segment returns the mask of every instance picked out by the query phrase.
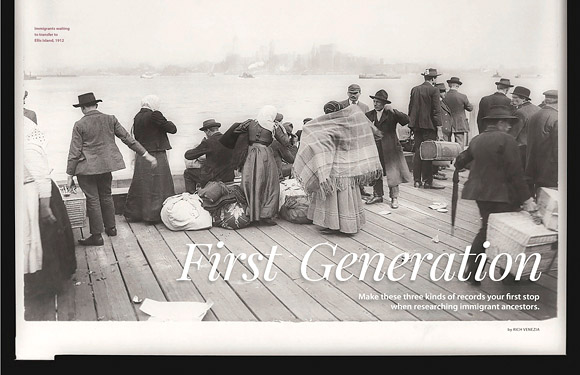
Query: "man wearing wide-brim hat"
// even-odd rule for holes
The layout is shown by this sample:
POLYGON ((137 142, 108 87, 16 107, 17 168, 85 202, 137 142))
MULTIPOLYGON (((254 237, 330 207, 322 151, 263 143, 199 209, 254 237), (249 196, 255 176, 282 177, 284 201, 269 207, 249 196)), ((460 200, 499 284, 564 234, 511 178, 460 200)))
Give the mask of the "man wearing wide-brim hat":
POLYGON ((78 240, 81 245, 99 246, 105 244, 101 234, 104 230, 108 236, 116 236, 115 209, 112 194, 112 172, 126 168, 123 158, 115 142, 116 136, 132 150, 150 162, 154 169, 157 165, 157 160, 137 141, 127 131, 119 122, 115 116, 102 113, 96 109, 102 100, 96 99, 94 93, 90 92, 78 96, 78 103, 72 106, 81 109, 84 115, 73 127, 66 172, 68 176, 67 184, 70 188, 74 185, 73 176, 76 176, 80 187, 85 194, 88 220, 91 236, 78 240))
POLYGON ((429 68, 420 74, 424 76, 424 83, 420 85, 413 87, 410 94, 409 108, 408 113, 410 120, 409 127, 413 132, 414 138, 413 178, 415 187, 423 187, 427 189, 443 189, 444 187, 433 183, 433 168, 431 160, 421 160, 420 153, 420 147, 422 142, 429 140, 437 141, 438 128, 442 126, 441 119, 441 108, 439 91, 435 86, 437 78, 440 75, 435 68, 429 68))
POLYGON ((498 105, 502 106, 511 107, 511 100, 507 95, 510 88, 513 87, 509 79, 505 78, 500 78, 500 80, 495 82, 496 87, 497 91, 491 95, 485 96, 480 100, 478 107, 477 122, 479 133, 482 133, 485 129, 483 121, 483 117, 486 117, 491 107, 498 105))
POLYGON ((202 127, 198 129, 204 132, 206 136, 198 146, 185 152, 185 160, 194 160, 205 155, 205 160, 197 171, 193 168, 186 168, 184 172, 184 178, 186 185, 186 191, 193 193, 197 190, 197 184, 203 187, 210 181, 215 181, 230 182, 234 180, 234 168, 232 162, 232 149, 227 148, 219 142, 222 134, 219 130, 221 124, 214 119, 209 119, 204 121, 202 127))
MULTIPOLYGON (((403 149, 399 141, 397 134, 397 124, 406 125, 409 123, 409 117, 404 113, 393 108, 385 107, 392 102, 388 98, 388 93, 383 88, 374 95, 369 96, 373 101, 374 109, 366 113, 367 117, 382 135, 380 139, 376 141, 379 157, 389 189, 390 204, 393 209, 398 208, 399 188, 399 184, 411 181, 412 177, 403 153, 403 149)), ((365 204, 383 203, 384 188, 382 175, 373 185, 373 197, 368 200, 365 204)))
POLYGON ((467 142, 467 136, 469 132, 469 124, 465 111, 471 112, 473 110, 473 106, 469 101, 466 95, 458 91, 459 87, 462 83, 459 77, 451 77, 447 82, 449 86, 449 91, 446 93, 444 101, 451 111, 452 117, 452 132, 456 142, 461 146, 463 150, 467 142))
POLYGON ((558 188, 558 90, 548 90, 543 93, 545 99, 543 108, 538 111, 529 119, 528 130, 527 155, 525 173, 528 183, 532 190, 533 194, 537 193, 537 188, 543 187, 558 188))
POLYGON ((531 103, 530 91, 527 87, 517 86, 512 90, 512 98, 511 105, 515 108, 514 115, 519 119, 510 130, 508 133, 514 137, 518 143, 520 150, 522 160, 522 164, 525 170, 528 130, 528 124, 531 117, 533 115, 541 109, 539 107, 531 103))
POLYGON ((483 245, 487 235, 487 224, 490 213, 495 213, 517 211, 522 205, 525 210, 532 212, 536 211, 536 206, 524 178, 524 171, 522 166, 517 141, 507 133, 512 125, 518 121, 517 117, 511 114, 509 107, 501 106, 493 106, 483 120, 486 126, 485 131, 473 138, 468 148, 457 157, 454 163, 456 169, 462 170, 470 163, 470 171, 469 176, 463 187, 462 199, 475 200, 478 206, 482 220, 481 227, 471 246, 471 253, 468 259, 465 276, 470 283, 479 284, 479 280, 475 278, 479 262, 474 258, 479 254, 485 252, 483 245))

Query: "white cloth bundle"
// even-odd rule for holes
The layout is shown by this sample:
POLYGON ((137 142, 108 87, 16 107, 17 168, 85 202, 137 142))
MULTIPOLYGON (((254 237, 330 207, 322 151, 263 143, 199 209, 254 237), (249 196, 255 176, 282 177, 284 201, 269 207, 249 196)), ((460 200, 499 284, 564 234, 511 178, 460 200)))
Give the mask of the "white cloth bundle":
POLYGON ((202 199, 196 194, 185 193, 169 197, 164 202, 160 214, 162 222, 166 225, 167 228, 173 231, 190 230, 198 230, 210 228, 212 225, 212 218, 210 213, 202 207, 202 199))

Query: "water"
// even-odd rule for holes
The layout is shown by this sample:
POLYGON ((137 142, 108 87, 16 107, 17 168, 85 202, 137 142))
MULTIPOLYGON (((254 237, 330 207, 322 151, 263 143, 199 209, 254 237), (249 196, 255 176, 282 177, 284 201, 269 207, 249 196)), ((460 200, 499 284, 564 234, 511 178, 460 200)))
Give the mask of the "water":
MULTIPOLYGON (((410 89, 422 82, 422 76, 415 74, 404 75, 399 79, 359 79, 357 75, 266 75, 243 79, 233 75, 222 75, 193 74, 178 76, 158 76, 152 79, 143 79, 138 76, 107 76, 45 77, 40 80, 24 81, 24 87, 29 93, 25 106, 37 113, 39 125, 46 133, 49 143, 47 150, 54 180, 62 180, 66 178, 65 174, 68 150, 74 122, 82 117, 82 112, 71 105, 78 102, 77 96, 86 92, 94 92, 96 97, 103 100, 98 109, 106 114, 114 114, 123 126, 130 131, 135 114, 140 110, 140 99, 151 93, 159 96, 162 102, 160 109, 166 118, 174 122, 178 129, 177 133, 168 135, 173 148, 167 152, 173 174, 181 174, 185 168, 183 156, 186 150, 199 144, 204 135, 199 129, 205 119, 214 118, 222 124, 221 131, 225 132, 231 124, 255 117, 262 105, 274 105, 284 116, 284 121, 292 121, 295 131, 302 128, 302 120, 307 117, 316 117, 323 114, 323 105, 330 100, 345 100, 348 84, 357 83, 362 87, 361 100, 372 108, 372 99, 368 98, 381 88, 386 90, 394 108, 407 112, 410 89)), ((476 108, 470 116, 473 130, 469 137, 476 135, 475 115, 480 98, 494 91, 496 78, 491 77, 492 73, 452 73, 461 77, 463 84, 459 90, 466 94, 476 108)), ((512 79, 512 84, 528 87, 532 93, 532 103, 539 104, 543 99, 542 92, 558 87, 558 77, 553 74, 535 78, 512 79)), ((128 168, 113 173, 114 178, 131 178, 135 154, 117 139, 118 146, 128 168)), ((439 76, 439 81, 445 81, 449 75, 439 76)))

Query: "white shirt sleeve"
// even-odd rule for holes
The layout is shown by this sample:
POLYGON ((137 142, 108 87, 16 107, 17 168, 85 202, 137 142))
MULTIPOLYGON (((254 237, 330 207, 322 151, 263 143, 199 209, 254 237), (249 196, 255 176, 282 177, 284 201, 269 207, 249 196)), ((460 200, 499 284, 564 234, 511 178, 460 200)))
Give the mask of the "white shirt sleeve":
POLYGON ((40 145, 29 143, 25 143, 23 156, 24 158, 24 164, 29 173, 33 177, 39 193, 39 198, 51 198, 52 182, 50 175, 50 170, 46 154, 42 147, 40 145))

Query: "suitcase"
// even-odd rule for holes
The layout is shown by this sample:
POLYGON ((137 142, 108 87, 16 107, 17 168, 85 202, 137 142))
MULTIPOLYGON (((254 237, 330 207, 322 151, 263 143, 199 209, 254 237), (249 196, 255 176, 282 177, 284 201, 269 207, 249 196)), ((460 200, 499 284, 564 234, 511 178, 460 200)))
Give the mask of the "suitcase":
POLYGON ((540 216, 542 217, 542 220, 545 227, 551 230, 558 231, 558 191, 554 189, 541 187, 539 190, 537 198, 537 204, 540 216))
POLYGON ((451 161, 453 161, 462 151, 461 146, 457 143, 453 142, 441 141, 433 141, 429 140, 421 143, 420 148, 420 154, 421 160, 451 161))
MULTIPOLYGON (((512 261, 509 273, 515 276, 519 267, 520 261, 515 259, 518 254, 525 253, 526 259, 530 258, 526 264, 523 271, 522 276, 530 276, 535 261, 535 257, 530 257, 532 253, 537 253, 541 255, 541 259, 537 272, 547 272, 557 270, 558 236, 557 232, 549 230, 542 225, 535 224, 530 214, 524 211, 519 212, 497 213, 489 215, 487 231, 487 239, 490 243, 490 247, 485 251, 489 261, 502 252, 511 255, 512 261)), ((497 266, 503 269, 507 268, 507 261, 505 256, 501 256, 497 262, 497 266)))

